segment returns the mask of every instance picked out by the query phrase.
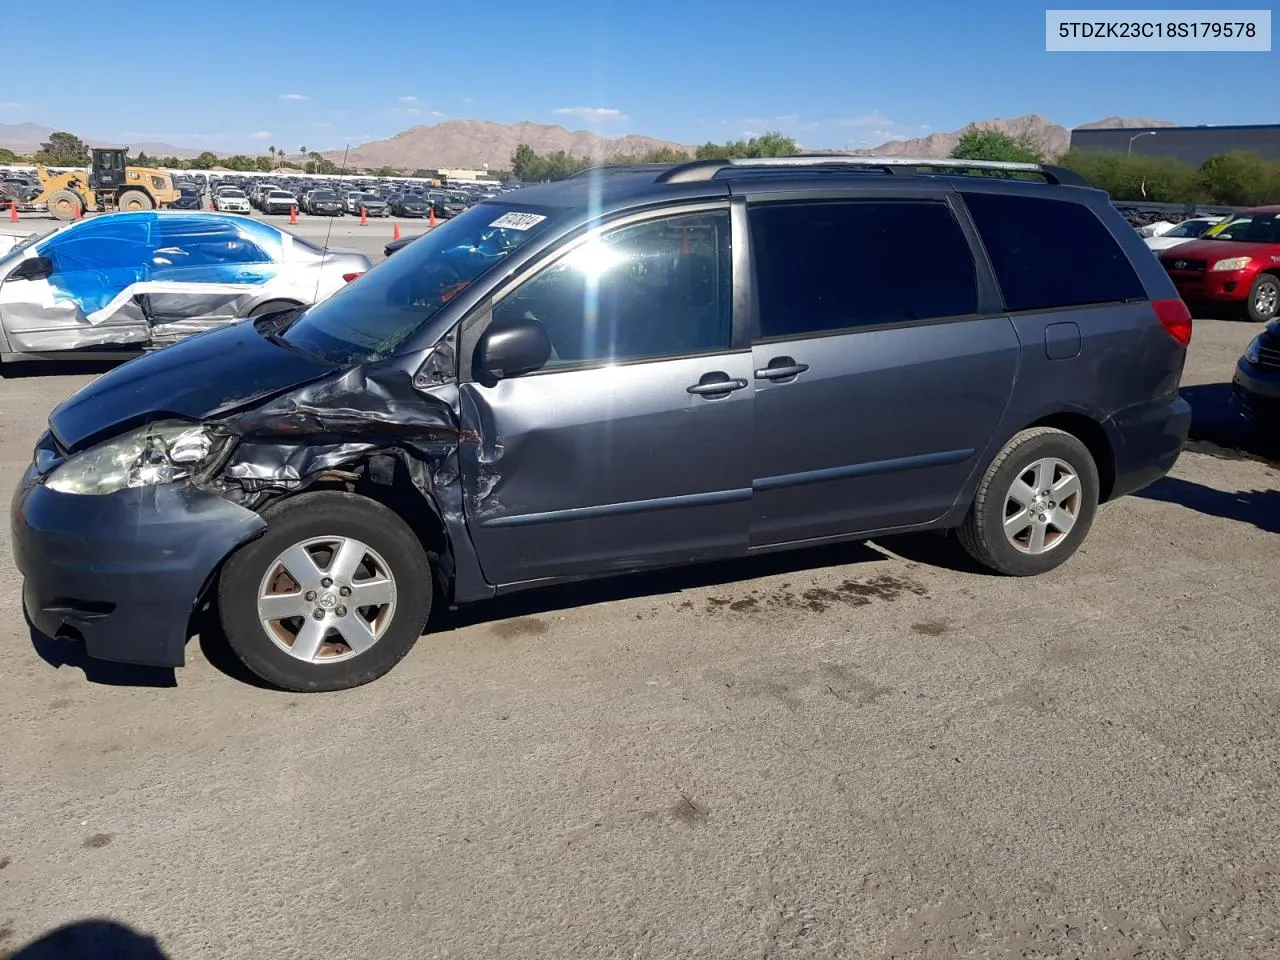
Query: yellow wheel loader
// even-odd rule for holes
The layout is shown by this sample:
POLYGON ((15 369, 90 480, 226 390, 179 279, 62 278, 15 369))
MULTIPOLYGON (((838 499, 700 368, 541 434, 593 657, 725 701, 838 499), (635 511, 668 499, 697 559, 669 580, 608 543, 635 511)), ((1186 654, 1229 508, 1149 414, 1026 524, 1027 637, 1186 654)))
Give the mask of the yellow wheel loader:
POLYGON ((169 173, 155 168, 130 167, 126 165, 126 149, 122 147, 92 147, 89 173, 77 170, 50 175, 41 164, 36 167, 42 190, 32 203, 46 203, 51 214, 60 221, 74 220, 79 212, 149 210, 168 205, 180 196, 169 173))

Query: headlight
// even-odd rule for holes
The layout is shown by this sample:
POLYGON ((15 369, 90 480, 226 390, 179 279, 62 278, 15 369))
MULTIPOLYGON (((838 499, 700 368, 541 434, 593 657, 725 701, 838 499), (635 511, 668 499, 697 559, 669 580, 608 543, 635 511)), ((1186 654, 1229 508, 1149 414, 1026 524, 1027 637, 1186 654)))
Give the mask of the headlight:
POLYGON ((1260 350, 1262 334, 1253 339, 1247 347, 1244 353, 1245 360, 1254 364, 1258 363, 1260 359, 1260 350))
POLYGON ((63 493, 85 495, 105 495, 130 487, 152 486, 186 478, 198 464, 208 457, 212 448, 212 440, 204 428, 185 423, 160 423, 150 425, 94 447, 69 459, 55 470, 45 483, 48 488, 63 493))
POLYGON ((1236 271, 1244 269, 1250 264, 1251 258, 1247 256, 1241 256, 1217 261, 1210 269, 1214 272, 1221 272, 1236 271))

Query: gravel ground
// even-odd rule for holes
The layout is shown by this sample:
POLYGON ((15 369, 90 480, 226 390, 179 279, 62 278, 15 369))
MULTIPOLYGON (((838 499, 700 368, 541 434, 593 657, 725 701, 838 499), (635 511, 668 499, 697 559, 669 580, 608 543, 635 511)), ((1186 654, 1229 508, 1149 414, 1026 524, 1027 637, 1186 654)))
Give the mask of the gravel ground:
MULTIPOLYGON (((1280 654, 1275 579, 1280 550, 1280 467, 1235 451, 1220 415, 1224 384, 1253 329, 1241 323, 1198 322, 1185 382, 1198 411, 1197 440, 1166 481, 1102 510, 1085 547, 1064 569, 1030 582, 976 573, 942 538, 905 538, 541 592, 445 616, 390 677, 347 694, 300 696, 260 689, 231 669, 215 638, 193 645, 179 675, 84 664, 71 649, 29 635, 6 542, 0 544, 0 633, 9 666, 0 678, 0 954, 68 924, 109 917, 51 942, 49 956, 347 958, 786 957, 1249 958, 1280 956, 1280 654), (130 954, 127 927, 158 944, 130 954)), ((29 369, 0 381, 0 481, 12 489, 49 408, 89 376, 29 369)))

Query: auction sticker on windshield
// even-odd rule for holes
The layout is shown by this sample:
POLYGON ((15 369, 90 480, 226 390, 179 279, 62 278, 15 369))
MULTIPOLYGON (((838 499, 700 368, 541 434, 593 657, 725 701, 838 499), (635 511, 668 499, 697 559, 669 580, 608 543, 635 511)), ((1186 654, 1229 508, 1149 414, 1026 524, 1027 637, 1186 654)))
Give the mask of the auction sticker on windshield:
POLYGON ((488 226, 495 228, 506 228, 523 231, 527 230, 545 220, 546 216, 527 213, 510 212, 501 216, 488 226))

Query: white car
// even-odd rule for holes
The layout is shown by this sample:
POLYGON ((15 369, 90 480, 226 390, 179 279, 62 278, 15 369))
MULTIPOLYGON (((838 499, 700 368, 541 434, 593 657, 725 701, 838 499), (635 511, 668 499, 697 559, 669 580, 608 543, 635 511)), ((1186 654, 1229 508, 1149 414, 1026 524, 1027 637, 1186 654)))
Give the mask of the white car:
POLYGON ((69 223, 27 239, 0 257, 0 360, 9 361, 50 353, 108 347, 154 348, 210 328, 323 300, 373 266, 361 252, 325 249, 278 227, 250 218, 212 213, 150 211, 111 214, 69 223))
POLYGON ((1144 242, 1152 250, 1158 252, 1201 237, 1213 226, 1222 222, 1226 217, 1199 217, 1187 220, 1156 236, 1145 237, 1144 242))
POLYGON ((225 188, 219 190, 214 198, 215 211, 226 213, 240 213, 247 214, 251 213, 251 207, 249 199, 243 191, 235 188, 225 188))

